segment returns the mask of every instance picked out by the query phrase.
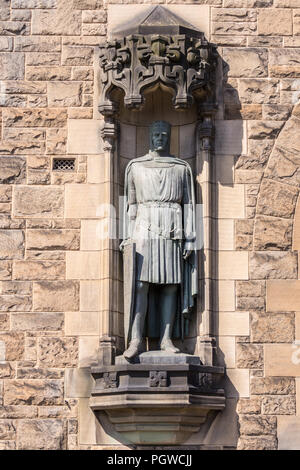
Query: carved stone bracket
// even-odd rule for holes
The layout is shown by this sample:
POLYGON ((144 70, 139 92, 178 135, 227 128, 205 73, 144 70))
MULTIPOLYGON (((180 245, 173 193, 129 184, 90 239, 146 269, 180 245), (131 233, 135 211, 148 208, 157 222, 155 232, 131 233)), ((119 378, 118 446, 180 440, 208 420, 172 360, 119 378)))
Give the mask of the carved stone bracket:
POLYGON ((158 34, 146 35, 136 34, 121 39, 117 39, 100 46, 100 60, 102 87, 99 109, 102 114, 108 116, 115 114, 117 107, 112 97, 112 92, 116 89, 121 89, 124 93, 124 103, 128 108, 135 109, 140 107, 144 103, 143 91, 159 82, 174 90, 173 104, 176 109, 189 107, 194 100, 193 93, 197 90, 206 88, 211 94, 213 90, 216 53, 215 47, 206 41, 202 33, 195 32, 196 38, 183 34, 175 35, 162 35, 158 34))

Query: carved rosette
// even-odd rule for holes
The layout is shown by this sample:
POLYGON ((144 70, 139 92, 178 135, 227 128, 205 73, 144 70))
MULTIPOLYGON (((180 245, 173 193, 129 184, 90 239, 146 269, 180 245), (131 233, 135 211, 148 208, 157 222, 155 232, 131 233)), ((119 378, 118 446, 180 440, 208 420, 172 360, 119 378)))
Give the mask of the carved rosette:
POLYGON ((137 109, 144 103, 143 92, 146 88, 151 87, 160 82, 174 91, 173 105, 177 109, 184 109, 190 106, 194 99, 193 94, 196 90, 204 89, 212 95, 214 87, 214 74, 216 62, 216 48, 207 42, 204 37, 192 37, 184 35, 161 35, 157 34, 149 35, 136 34, 121 39, 117 39, 100 46, 100 60, 102 88, 99 109, 104 116, 111 116, 115 114, 117 106, 112 97, 112 92, 116 89, 121 89, 124 93, 124 103, 128 108, 137 109))

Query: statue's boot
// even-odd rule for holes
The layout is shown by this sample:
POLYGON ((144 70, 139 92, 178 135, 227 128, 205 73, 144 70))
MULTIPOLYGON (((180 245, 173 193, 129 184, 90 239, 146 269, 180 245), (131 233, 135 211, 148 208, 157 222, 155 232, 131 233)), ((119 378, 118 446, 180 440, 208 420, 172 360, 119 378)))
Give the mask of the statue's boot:
POLYGON ((181 351, 176 347, 175 347, 171 340, 172 339, 166 338, 168 339, 163 339, 160 345, 160 349, 163 351, 170 353, 178 353, 181 351))
POLYGON ((129 347, 128 348, 123 354, 124 357, 129 360, 134 358, 135 356, 139 354, 140 350, 140 347, 142 343, 139 339, 133 339, 130 343, 129 347))

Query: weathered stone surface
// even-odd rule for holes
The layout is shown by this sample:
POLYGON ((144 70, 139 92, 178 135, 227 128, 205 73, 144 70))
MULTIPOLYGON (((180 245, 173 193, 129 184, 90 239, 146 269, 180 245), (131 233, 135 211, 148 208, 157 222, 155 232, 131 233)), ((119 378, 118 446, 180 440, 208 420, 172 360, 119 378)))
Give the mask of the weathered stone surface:
POLYGON ((256 103, 260 104, 267 103, 275 103, 279 102, 280 95, 279 80, 274 79, 268 80, 263 79, 247 78, 242 78, 239 82, 239 97, 241 102, 248 103, 256 103))
POLYGON ((238 250, 248 250, 252 249, 253 228, 253 224, 254 224, 253 220, 245 220, 241 219, 243 220, 236 220, 235 223, 235 248, 238 250))
POLYGON ((1 293, 4 294, 13 294, 26 295, 30 295, 32 291, 32 287, 31 282, 16 281, 2 281, 1 284, 1 293))
POLYGON ((19 280, 36 280, 45 279, 50 280, 63 279, 65 275, 65 263, 62 261, 39 261, 24 260, 20 261, 15 261, 13 265, 13 273, 14 279, 19 280))
POLYGON ((222 34, 223 35, 227 34, 236 35, 234 34, 241 35, 247 35, 256 34, 257 28, 256 22, 251 22, 247 21, 243 22, 223 22, 219 21, 212 24, 212 31, 214 35, 222 34))
POLYGON ((9 328, 9 316, 6 314, 0 313, 0 329, 1 331, 8 330, 9 328))
POLYGON ((39 344, 40 350, 40 364, 45 365, 51 367, 73 367, 77 365, 78 353, 78 347, 77 338, 70 337, 66 338, 48 337, 42 337, 39 344))
POLYGON ((0 332, 0 342, 5 342, 5 360, 8 361, 22 360, 24 353, 24 334, 16 332, 0 332))
POLYGON ((59 52, 61 49, 61 40, 59 37, 55 38, 47 36, 29 36, 25 37, 15 37, 15 51, 41 52, 59 52))
POLYGON ((63 379, 64 375, 64 370, 60 369, 53 369, 34 367, 28 367, 29 366, 22 368, 23 367, 18 367, 17 372, 17 378, 20 379, 63 379))
POLYGON ((45 230, 28 230, 26 238, 26 248, 30 250, 75 250, 79 249, 80 245, 80 234, 78 230, 49 230, 43 229, 45 230))
POLYGON ((290 219, 284 219, 276 217, 262 216, 258 216, 255 221, 254 238, 254 250, 287 250, 291 248, 292 243, 292 239, 293 221, 290 219))
POLYGON ((278 138, 276 144, 282 148, 286 148, 291 153, 295 154, 295 155, 299 154, 300 148, 299 136, 300 126, 300 119, 296 118, 297 117, 292 116, 287 122, 284 127, 278 138))
POLYGON ((37 218, 63 217, 63 196, 64 198, 63 188, 58 186, 56 187, 52 186, 51 188, 40 186, 34 187, 18 186, 15 188, 13 202, 13 214, 16 216, 37 218))
POLYGON ((72 65, 77 66, 75 65, 84 66, 93 65, 93 57, 94 47, 89 47, 79 46, 81 47, 73 46, 68 46, 64 45, 62 51, 62 65, 72 65))
POLYGON ((236 22, 247 21, 256 21, 257 17, 257 12, 254 10, 249 10, 245 8, 212 8, 212 21, 229 21, 233 22, 238 21, 236 22))
POLYGON ((238 402, 237 409, 237 413, 240 414, 260 414, 261 410, 261 397, 252 397, 250 398, 240 398, 238 402))
POLYGON ((263 367, 263 346, 261 345, 246 343, 238 343, 236 346, 236 363, 237 367, 242 368, 258 369, 263 367))
POLYGON ((71 2, 64 2, 60 0, 57 10, 36 10, 32 12, 32 34, 51 35, 76 35, 80 34, 81 28, 81 12, 74 10, 71 2))
POLYGON ((278 135, 281 129, 285 123, 284 121, 249 121, 248 130, 248 135, 249 139, 275 139, 278 135))
POLYGON ((23 231, 19 230, 0 230, 0 259, 22 259, 24 254, 24 235, 23 231))
POLYGON ((32 297, 20 295, 1 295, 0 298, 0 311, 19 311, 26 312, 31 311, 32 307, 32 303, 31 298, 32 297))
POLYGON ((268 57, 267 50, 260 48, 255 49, 255 48, 240 49, 230 48, 224 48, 223 58, 229 65, 229 77, 262 77, 267 75, 267 63, 268 57))
POLYGON ((37 416, 38 410, 37 406, 17 405, 19 406, 1 406, 0 409, 0 417, 1 419, 6 418, 10 419, 29 418, 33 418, 37 416))
POLYGON ((8 127, 65 127, 67 119, 67 114, 66 110, 60 109, 46 108, 48 109, 7 109, 3 114, 4 125, 8 127))
POLYGON ((71 67, 51 66, 26 66, 26 80, 31 81, 37 80, 38 81, 68 80, 71 76, 71 67))
POLYGON ((24 183, 26 179, 26 159, 21 157, 0 157, 0 183, 7 184, 24 183))
POLYGON ((259 435, 263 434, 276 435, 276 418, 272 416, 262 416, 244 415, 239 416, 240 431, 241 435, 259 435))
MULTIPOLYGON (((46 84, 41 83, 37 82, 28 82, 20 80, 21 81, 15 81, 3 81, 1 84, 2 90, 7 94, 26 94, 33 93, 35 94, 46 93, 46 84)), ((20 135, 16 133, 15 137, 19 137, 20 140, 26 140, 21 133, 31 132, 27 129, 19 129, 20 135)), ((13 130, 4 129, 5 138, 9 138, 9 132, 13 132, 13 130)), ((34 129, 36 133, 37 132, 41 132, 41 130, 34 129)), ((33 137, 35 139, 34 134, 33 137)))
POLYGON ((275 436, 261 435, 254 437, 253 436, 249 436, 245 437, 245 436, 240 437, 237 445, 237 449, 240 450, 277 450, 277 440, 275 436))
POLYGON ((26 65, 33 66, 37 66, 41 65, 45 66, 54 65, 60 65, 61 61, 61 54, 57 52, 50 53, 34 52, 28 52, 26 55, 26 65))
POLYGON ((66 154, 67 133, 66 129, 49 129, 47 130, 47 134, 46 153, 49 154, 53 155, 60 154, 66 154))
POLYGON ((33 290, 33 295, 34 311, 50 311, 54 312, 75 311, 79 310, 79 283, 75 281, 60 281, 52 282, 43 281, 34 283, 33 290))
POLYGON ((83 23, 105 23, 107 20, 107 14, 106 12, 102 10, 98 10, 94 11, 86 10, 88 11, 83 11, 82 18, 83 23))
POLYGON ((65 440, 63 420, 57 419, 35 419, 31 420, 21 420, 18 426, 18 449, 23 450, 58 450, 65 449, 65 440))
POLYGON ((26 9, 24 8, 33 9, 35 8, 40 9, 47 9, 56 8, 57 4, 57 0, 11 0, 11 7, 15 9, 26 9))
POLYGON ((262 398, 262 410, 263 414, 268 415, 294 415, 296 412, 296 403, 295 396, 270 396, 262 398))
POLYGON ((28 35, 30 30, 29 25, 30 24, 22 22, 18 21, 0 21, 0 35, 3 36, 28 35))
POLYGON ((250 316, 251 320, 250 323, 251 341, 261 343, 279 343, 292 342, 294 339, 295 322, 293 313, 275 313, 269 314, 252 312, 250 316))
POLYGON ((63 313, 58 313, 46 312, 44 313, 28 313, 24 314, 20 313, 16 314, 12 314, 10 319, 11 323, 11 327, 13 330, 24 331, 33 331, 37 330, 40 331, 47 330, 45 331, 60 330, 63 326, 64 317, 63 313))
POLYGON ((0 439, 3 440, 13 440, 15 439, 16 427, 13 421, 11 420, 4 419, 0 419, 0 439))
POLYGON ((25 64, 24 58, 24 54, 19 52, 0 52, 0 78, 4 80, 16 80, 24 78, 25 64))
POLYGON ((287 105, 269 104, 265 104, 263 107, 263 119, 266 120, 276 120, 283 121, 288 119, 291 113, 292 107, 287 105))
POLYGON ((12 197, 12 186, 8 185, 1 184, 0 189, 0 202, 10 202, 12 197))
POLYGON ((250 384, 250 390, 251 394, 258 395, 286 395, 295 393, 295 379, 287 377, 252 377, 250 384))
POLYGON ((288 218, 293 216, 298 195, 298 188, 293 187, 293 186, 280 183, 273 180, 265 179, 262 181, 257 207, 257 213, 266 215, 270 216, 288 218))
POLYGON ((0 40, 0 51, 3 52, 7 52, 12 51, 13 47, 13 39, 9 37, 1 37, 0 40))
POLYGON ((249 271, 250 279, 297 279, 297 258, 296 253, 290 252, 274 252, 269 251, 267 252, 249 252, 249 271))
POLYGON ((9 0, 1 0, 0 3, 0 20, 3 21, 9 20, 10 16, 10 4, 9 0))
POLYGON ((273 151, 267 167, 265 172, 265 176, 269 179, 273 179, 287 184, 296 186, 298 189, 300 181, 300 160, 298 156, 291 152, 287 148, 283 148, 276 145, 273 151))
POLYGON ((0 441, 0 449, 1 451, 8 450, 15 450, 16 448, 16 442, 11 440, 3 440, 5 441, 0 441))
POLYGON ((63 404, 63 382, 60 380, 19 380, 5 380, 4 405, 46 405, 63 404))
POLYGON ((236 294, 237 296, 250 297, 260 297, 265 295, 265 282, 263 281, 236 281, 236 294))
POLYGON ((10 261, 0 261, 0 280, 7 280, 11 279, 12 275, 12 262, 10 261))
POLYGON ((293 31, 292 10, 280 9, 273 9, 269 10, 265 9, 261 9, 258 14, 258 34, 269 35, 292 35, 293 31))
POLYGON ((58 107, 77 106, 81 106, 81 95, 82 91, 80 82, 70 81, 72 82, 52 82, 48 83, 48 94, 49 106, 58 107))

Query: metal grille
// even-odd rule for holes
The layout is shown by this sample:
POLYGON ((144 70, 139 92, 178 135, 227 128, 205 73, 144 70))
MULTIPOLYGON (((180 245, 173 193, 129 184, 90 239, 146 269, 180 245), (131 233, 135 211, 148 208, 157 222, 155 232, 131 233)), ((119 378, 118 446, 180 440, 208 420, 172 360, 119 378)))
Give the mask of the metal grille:
POLYGON ((75 159, 53 159, 53 170, 60 171, 75 171, 75 159))

